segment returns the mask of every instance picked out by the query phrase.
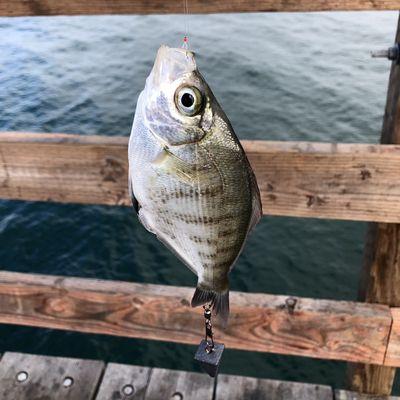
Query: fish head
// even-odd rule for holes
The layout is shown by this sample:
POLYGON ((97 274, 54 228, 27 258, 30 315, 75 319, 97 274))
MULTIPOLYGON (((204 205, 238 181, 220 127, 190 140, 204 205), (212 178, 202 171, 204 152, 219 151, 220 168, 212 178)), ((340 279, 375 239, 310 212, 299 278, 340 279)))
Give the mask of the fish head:
POLYGON ((180 145, 194 143, 202 139, 207 133, 211 126, 213 96, 207 84, 197 69, 194 52, 181 48, 170 48, 166 46, 161 46, 157 54, 153 68, 146 81, 146 86, 140 97, 140 105, 145 123, 150 131, 155 135, 157 139, 167 145, 180 145))

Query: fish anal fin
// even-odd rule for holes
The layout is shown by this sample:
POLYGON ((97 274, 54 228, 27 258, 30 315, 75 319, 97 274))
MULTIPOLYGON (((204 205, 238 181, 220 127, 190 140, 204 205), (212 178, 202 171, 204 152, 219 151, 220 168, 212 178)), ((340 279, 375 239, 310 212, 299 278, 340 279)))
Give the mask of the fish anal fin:
POLYGON ((167 248, 183 263, 194 273, 197 274, 196 270, 194 269, 186 255, 182 254, 178 251, 174 245, 173 240, 170 235, 165 232, 160 231, 157 227, 157 224, 153 224, 151 219, 148 215, 144 208, 140 208, 138 214, 139 220, 146 230, 155 235, 160 242, 167 248))
POLYGON ((197 274, 196 270, 195 270, 191 264, 189 259, 186 258, 188 257, 178 252, 175 248, 173 244, 171 239, 166 235, 160 233, 156 233, 157 239, 163 243, 176 257, 190 269, 193 273, 197 274))

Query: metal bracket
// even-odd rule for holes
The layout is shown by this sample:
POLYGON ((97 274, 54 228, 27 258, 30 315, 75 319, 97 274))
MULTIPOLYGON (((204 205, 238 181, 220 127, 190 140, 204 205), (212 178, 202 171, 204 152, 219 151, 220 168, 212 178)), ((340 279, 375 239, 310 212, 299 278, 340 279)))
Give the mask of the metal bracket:
POLYGON ((400 44, 396 43, 395 45, 385 50, 381 50, 373 51, 371 52, 371 56, 374 58, 386 58, 389 60, 394 61, 398 64, 400 64, 400 44))

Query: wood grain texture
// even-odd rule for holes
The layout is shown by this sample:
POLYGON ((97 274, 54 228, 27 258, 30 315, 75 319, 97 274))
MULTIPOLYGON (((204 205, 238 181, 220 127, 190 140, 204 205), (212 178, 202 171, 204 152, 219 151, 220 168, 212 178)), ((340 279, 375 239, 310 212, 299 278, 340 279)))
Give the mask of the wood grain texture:
POLYGON ((258 400, 323 400, 333 400, 333 394, 332 390, 329 386, 317 385, 289 382, 252 378, 240 376, 224 375, 219 375, 216 390, 215 400, 241 400, 245 399, 258 400))
POLYGON ((346 386, 354 391, 361 393, 379 396, 387 396, 391 394, 396 368, 392 368, 387 366, 381 366, 369 364, 354 364, 348 368, 348 380, 349 382, 346 386))
MULTIPOLYGON (((375 303, 380 303, 400 307, 400 260, 399 256, 400 248, 400 222, 393 220, 381 222, 398 222, 394 224, 382 223, 369 225, 364 253, 364 258, 359 289, 359 300, 375 303)), ((367 365, 352 365, 349 370, 349 388, 354 391, 380 395, 390 395, 391 393, 396 370, 392 368, 367 365)), ((400 144, 400 66, 393 61, 391 68, 381 139, 381 144, 400 144)), ((400 19, 399 19, 395 41, 397 43, 400 39, 400 19)))
POLYGON ((0 362, 0 400, 50 400, 54 399, 61 400, 90 400, 94 398, 104 367, 104 363, 99 361, 43 356, 6 352, 0 362), (26 381, 18 382, 17 375, 21 372, 26 372, 28 377, 26 381), (73 384, 69 387, 64 387, 64 380, 69 377, 73 379, 73 384))
MULTIPOLYGON (((94 14, 151 14, 184 13, 183 3, 179 1, 151 0, 84 0, 1 0, 0 5, 0 15, 5 16, 65 15, 94 14)), ((316 11, 375 10, 396 10, 400 8, 400 2, 396 0, 303 0, 294 1, 273 0, 190 0, 190 13, 253 12, 274 12, 297 11, 301 12, 316 11)))
POLYGON ((108 363, 95 400, 145 400, 145 396, 151 373, 151 369, 149 368, 131 365, 112 363, 108 363), (127 395, 125 391, 130 389, 131 387, 132 393, 131 395, 127 395))
POLYGON ((194 373, 182 371, 175 371, 171 370, 154 368, 151 374, 149 384, 146 393, 145 400, 158 400, 161 398, 173 400, 213 400, 214 383, 214 379, 203 373, 194 373))
POLYGON ((17 353, 6 353, 0 364, 0 400, 52 400, 57 399, 92 400, 157 400, 161 399, 176 400, 244 400, 330 400, 334 399, 339 400, 399 400, 400 397, 373 396, 340 390, 335 390, 335 397, 330 386, 263 379, 221 374, 215 382, 205 374, 121 364, 109 363, 103 375, 104 365, 101 361, 97 361, 33 355, 17 353), (23 382, 18 382, 17 377, 20 372, 26 372, 28 379, 23 382), (74 379, 71 387, 62 386, 66 376, 74 379), (128 386, 129 392, 124 391, 128 386))
POLYGON ((397 189, 400 189, 400 175, 391 168, 398 164, 397 158, 399 146, 387 146, 356 144, 336 144, 301 142, 244 142, 245 149, 255 171, 260 188, 264 214, 290 216, 372 221, 399 221, 400 210, 395 210, 399 206, 397 189))
MULTIPOLYGON (((337 144, 306 142, 287 142, 243 141, 244 148, 255 171, 260 188, 264 213, 268 215, 275 215, 367 221, 400 222, 400 145, 337 144)), ((0 198, 26 200, 89 204, 120 205, 131 206, 127 190, 127 138, 57 134, 4 133, 0 134, 0 198)))
MULTIPOLYGON (((0 322, 6 323, 139 338, 194 344, 198 344, 203 334, 202 308, 191 308, 189 302, 193 294, 193 289, 189 288, 51 276, 14 273, 0 271, 0 322)), ((231 297, 231 316, 228 329, 223 332, 216 327, 216 338, 229 348, 330 359, 383 364, 392 319, 389 307, 385 306, 341 301, 333 301, 298 298, 294 311, 290 313, 286 307, 286 296, 232 292, 231 297)))
POLYGON ((0 197, 5 198, 63 202, 117 205, 130 205, 127 190, 127 138, 86 137, 65 135, 9 134, 2 133, 0 137, 0 197))
POLYGON ((387 365, 399 365, 400 361, 400 308, 391 308, 392 318, 392 325, 390 333, 388 346, 384 364, 387 365))

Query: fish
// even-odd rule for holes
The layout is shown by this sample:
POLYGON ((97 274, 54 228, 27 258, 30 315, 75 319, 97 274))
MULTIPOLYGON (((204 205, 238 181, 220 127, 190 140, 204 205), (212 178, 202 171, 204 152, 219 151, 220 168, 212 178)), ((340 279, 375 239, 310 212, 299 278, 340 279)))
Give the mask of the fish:
POLYGON ((222 322, 223 326, 227 325, 229 314, 229 274, 244 247, 247 237, 262 216, 260 193, 254 173, 230 122, 198 69, 194 53, 188 49, 163 46, 158 50, 154 64, 143 89, 138 98, 128 147, 129 167, 129 192, 140 222, 148 231, 152 233, 184 263, 198 278, 197 286, 190 304, 194 307, 208 304, 222 322))

